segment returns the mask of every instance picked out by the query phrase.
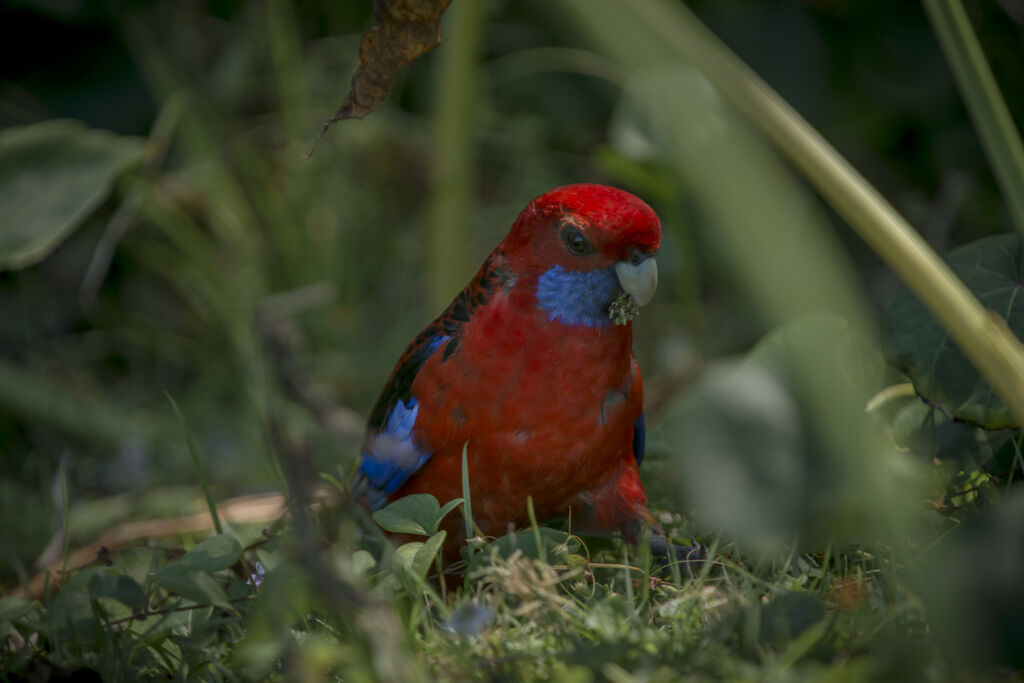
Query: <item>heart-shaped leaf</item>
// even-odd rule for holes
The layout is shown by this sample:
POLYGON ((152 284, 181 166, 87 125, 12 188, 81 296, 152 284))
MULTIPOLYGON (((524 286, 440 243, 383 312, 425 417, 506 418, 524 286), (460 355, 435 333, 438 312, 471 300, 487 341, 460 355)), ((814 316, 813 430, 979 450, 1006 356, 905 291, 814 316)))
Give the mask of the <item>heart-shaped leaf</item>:
POLYGON ((373 518, 381 527, 390 532, 429 536, 440 513, 440 507, 435 497, 429 494, 413 494, 399 499, 387 506, 373 513, 373 518))
POLYGON ((148 602, 146 595, 136 581, 127 575, 119 574, 112 570, 93 577, 88 586, 90 594, 94 597, 103 597, 116 599, 134 610, 141 611, 146 609, 148 602))
POLYGON ((90 129, 78 122, 69 120, 52 120, 25 126, 10 127, 0 132, 0 270, 23 268, 41 260, 77 227, 105 198, 116 175, 127 166, 141 160, 145 144, 140 138, 119 136, 105 131, 90 129))
MULTIPOLYGON (((893 362, 911 378, 917 392, 955 418, 972 422, 988 429, 1016 426, 1005 403, 997 396, 930 312, 907 290, 892 298, 886 307, 884 317, 889 334, 888 354, 893 362)), ((1019 339, 1024 335, 1024 297, 1020 296, 1024 274, 1020 237, 1016 235, 999 235, 982 239, 950 251, 946 257, 949 266, 986 307, 1004 319, 1019 339)))
POLYGON ((177 564, 208 573, 224 570, 234 565, 242 555, 242 547, 234 537, 224 534, 219 534, 203 541, 181 558, 177 564))
POLYGON ((234 611, 223 589, 217 581, 210 575, 180 564, 174 564, 162 568, 152 575, 153 581, 165 588, 170 592, 197 603, 214 605, 230 611, 234 611))

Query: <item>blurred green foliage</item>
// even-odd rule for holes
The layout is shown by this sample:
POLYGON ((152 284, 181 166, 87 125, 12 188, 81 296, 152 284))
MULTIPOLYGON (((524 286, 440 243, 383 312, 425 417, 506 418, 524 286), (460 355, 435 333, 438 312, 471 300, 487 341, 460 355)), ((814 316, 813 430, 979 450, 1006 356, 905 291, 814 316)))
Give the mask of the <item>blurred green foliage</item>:
MULTIPOLYGON (((208 540, 185 534, 188 555, 147 548, 116 556, 114 567, 80 570, 48 601, 0 598, 0 672, 42 678, 87 666, 111 677, 287 678, 669 680, 682 676, 737 679, 943 680, 1020 675, 1021 626, 1019 481, 1024 474, 1019 429, 988 431, 953 420, 909 394, 899 373, 880 367, 876 319, 898 286, 895 278, 690 66, 664 62, 655 40, 580 3, 454 1, 441 48, 399 73, 388 103, 368 118, 334 125, 310 160, 303 156, 347 89, 361 32, 372 24, 371 2, 22 1, 5 4, 0 29, 0 150, 51 125, 80 132, 37 161, 0 162, 0 234, 11 234, 12 179, 37 171, 52 182, 41 208, 65 207, 40 246, 0 275, 0 584, 25 583, 45 549, 83 543, 117 520, 201 510, 200 478, 209 503, 266 488, 294 494, 302 482, 281 443, 301 444, 314 470, 345 473, 354 461, 358 436, 327 431, 282 392, 256 322, 270 311, 299 329, 299 372, 338 405, 364 415, 404 345, 467 280, 529 199, 556 185, 590 180, 623 186, 648 200, 664 220, 660 293, 636 322, 635 346, 646 380, 652 446, 644 474, 659 520, 680 539, 697 536, 717 552, 696 580, 652 566, 640 550, 624 562, 622 545, 591 552, 574 537, 542 529, 548 562, 535 561, 540 530, 493 542, 477 556, 466 589, 453 599, 434 583, 439 505, 390 512, 425 540, 374 555, 357 548, 351 510, 319 522, 299 516, 279 547, 240 524, 208 540), (101 134, 111 157, 85 190, 70 193, 70 159, 101 134), (321 536, 333 542, 322 566, 307 558, 321 536), (267 576, 253 598, 257 561, 267 576), (181 406, 181 428, 165 395, 181 406)), ((941 251, 1012 230, 1011 221, 922 7, 879 0, 698 0, 687 4, 832 143, 941 251)), ((1019 73, 1024 3, 965 3, 1012 114, 1024 112, 1024 82, 1019 73)), ((918 310, 894 316, 906 340, 932 350, 943 332, 918 310)), ((974 374, 939 352, 922 360, 942 391, 974 374)), ((1000 303, 1021 288, 1018 269, 1001 273, 1000 303)), ((915 373, 915 387, 951 414, 953 408, 915 373)), ((985 386, 970 384, 964 395, 988 397, 985 386)))

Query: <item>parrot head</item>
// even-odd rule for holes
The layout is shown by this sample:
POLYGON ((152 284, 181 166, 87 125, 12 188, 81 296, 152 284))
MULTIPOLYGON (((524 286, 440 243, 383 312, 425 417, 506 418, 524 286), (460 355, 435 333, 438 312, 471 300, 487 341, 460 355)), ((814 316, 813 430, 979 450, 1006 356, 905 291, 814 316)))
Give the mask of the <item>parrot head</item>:
POLYGON ((536 277, 536 301, 550 319, 573 325, 602 326, 614 320, 622 324, 634 315, 636 307, 645 305, 651 300, 657 285, 657 266, 654 257, 660 244, 661 233, 660 220, 651 208, 636 196, 619 189, 595 184, 575 184, 554 189, 534 199, 518 217, 502 246, 503 252, 517 274, 536 277))

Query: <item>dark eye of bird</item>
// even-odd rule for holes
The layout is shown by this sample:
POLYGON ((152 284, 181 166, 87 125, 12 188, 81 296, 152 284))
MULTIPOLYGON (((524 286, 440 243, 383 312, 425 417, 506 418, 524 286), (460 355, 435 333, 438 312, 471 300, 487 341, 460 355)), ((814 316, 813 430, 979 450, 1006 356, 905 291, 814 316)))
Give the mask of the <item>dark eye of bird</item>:
POLYGON ((580 230, 574 227, 568 227, 562 233, 562 238, 569 250, 575 254, 580 255, 587 253, 591 248, 590 243, 580 230))

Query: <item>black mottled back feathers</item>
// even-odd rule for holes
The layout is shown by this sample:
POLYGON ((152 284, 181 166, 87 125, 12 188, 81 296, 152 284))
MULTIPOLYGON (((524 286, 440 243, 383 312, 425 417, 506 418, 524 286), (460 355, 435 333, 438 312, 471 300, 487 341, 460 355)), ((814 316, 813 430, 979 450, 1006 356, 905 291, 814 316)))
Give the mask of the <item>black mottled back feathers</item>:
POLYGON ((406 349, 372 409, 367 425, 370 432, 380 431, 398 401, 407 402, 411 396, 411 388, 417 374, 431 354, 440 346, 444 346, 442 360, 446 361, 458 350, 462 325, 470 320, 474 312, 488 301, 498 289, 510 286, 512 276, 502 267, 503 255, 496 251, 487 258, 474 278, 456 297, 446 310, 422 331, 415 338, 406 349))

